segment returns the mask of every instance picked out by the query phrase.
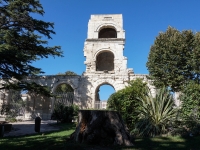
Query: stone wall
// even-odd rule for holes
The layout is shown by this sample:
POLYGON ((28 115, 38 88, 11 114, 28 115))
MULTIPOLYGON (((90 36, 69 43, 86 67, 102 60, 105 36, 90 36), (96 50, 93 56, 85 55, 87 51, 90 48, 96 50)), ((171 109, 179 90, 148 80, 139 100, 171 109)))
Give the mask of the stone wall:
MULTIPOLYGON (((87 38, 84 44, 84 55, 86 59, 84 63, 86 66, 86 71, 80 76, 57 75, 53 76, 39 76, 29 77, 25 79, 28 82, 35 82, 39 84, 44 86, 48 86, 51 92, 54 93, 56 88, 60 85, 65 83, 70 85, 74 90, 74 98, 73 103, 77 105, 82 109, 95 108, 95 101, 99 101, 97 94, 100 86, 106 84, 110 85, 117 91, 127 86, 129 81, 134 80, 137 78, 142 78, 148 84, 153 94, 154 88, 148 80, 146 75, 138 75, 134 73, 132 68, 127 68, 127 58, 123 54, 125 42, 125 32, 123 28, 123 19, 121 14, 107 14, 105 15, 91 15, 88 25, 88 31, 87 38), (103 33, 106 35, 99 38, 99 32, 104 29, 106 29, 102 32, 112 32, 111 34, 117 33, 116 36, 111 35, 112 38, 108 38, 110 33, 103 33)), ((25 114, 24 119, 30 119, 39 116, 43 119, 50 119, 50 117, 54 107, 55 99, 32 94, 29 93, 26 98, 27 105, 25 114)))

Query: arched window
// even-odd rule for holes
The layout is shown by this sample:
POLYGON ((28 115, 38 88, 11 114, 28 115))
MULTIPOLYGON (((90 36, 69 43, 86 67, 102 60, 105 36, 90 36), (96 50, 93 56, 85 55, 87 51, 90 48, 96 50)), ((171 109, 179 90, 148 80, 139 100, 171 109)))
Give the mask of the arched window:
POLYGON ((56 87, 55 92, 57 93, 61 93, 74 92, 74 90, 69 84, 63 83, 64 84, 60 84, 60 85, 56 87))
POLYGON ((60 103, 61 103, 68 106, 73 104, 74 94, 74 89, 68 84, 65 83, 58 85, 58 88, 57 86, 54 93, 55 99, 55 104, 60 103))
POLYGON ((114 71, 114 54, 112 52, 106 51, 104 52, 103 52, 97 55, 96 62, 96 71, 114 71))
POLYGON ((99 33, 98 37, 101 38, 117 38, 117 33, 115 29, 111 28, 104 28, 100 30, 99 33))

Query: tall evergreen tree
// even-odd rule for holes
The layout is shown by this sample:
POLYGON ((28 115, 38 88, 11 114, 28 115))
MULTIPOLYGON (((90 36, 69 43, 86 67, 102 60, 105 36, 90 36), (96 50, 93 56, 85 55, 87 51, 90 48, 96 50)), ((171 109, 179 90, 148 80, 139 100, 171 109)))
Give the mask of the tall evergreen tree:
POLYGON ((194 33, 190 30, 185 30, 181 32, 174 28, 168 27, 167 31, 163 33, 163 32, 159 33, 155 40, 153 45, 151 47, 148 59, 147 64, 146 64, 150 74, 150 78, 153 79, 154 83, 157 87, 169 86, 174 91, 180 91, 185 83, 188 81, 193 80, 199 83, 200 79, 200 52, 200 32, 194 33))
POLYGON ((54 24, 50 22, 47 22, 33 18, 33 14, 35 13, 40 15, 44 15, 44 11, 42 6, 38 0, 0 0, 0 77, 7 81, 1 88, 18 88, 22 89, 35 90, 35 92, 41 92, 43 88, 35 83, 28 83, 22 80, 26 77, 43 73, 42 68, 37 68, 32 65, 32 62, 36 61, 42 58, 47 58, 50 56, 62 56, 62 52, 60 46, 55 46, 51 47, 47 46, 48 41, 41 39, 45 37, 48 39, 52 39, 51 34, 56 34, 53 30, 54 24), (17 82, 10 81, 14 78, 17 82))

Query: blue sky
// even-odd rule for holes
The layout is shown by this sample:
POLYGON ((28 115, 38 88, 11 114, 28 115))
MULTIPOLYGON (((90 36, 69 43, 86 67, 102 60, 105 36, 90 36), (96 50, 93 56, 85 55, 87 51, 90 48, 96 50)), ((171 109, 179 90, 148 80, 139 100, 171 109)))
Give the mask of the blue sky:
MULTIPOLYGON (((49 40, 49 46, 60 45, 64 53, 64 57, 58 58, 60 57, 44 59, 33 63, 36 67, 42 68, 46 75, 54 75, 60 72, 65 72, 68 70, 73 71, 81 75, 85 70, 83 51, 84 42, 87 37, 87 26, 91 14, 122 14, 123 16, 124 27, 126 39, 124 54, 128 59, 128 68, 133 68, 135 74, 149 74, 146 65, 150 48, 159 32, 166 30, 169 25, 179 30, 192 30, 196 32, 200 31, 200 1, 196 0, 122 0, 52 0, 40 0, 45 12, 44 16, 35 16, 39 19, 55 23, 54 30, 57 34, 52 36, 53 40, 49 40)), ((100 99, 107 99, 108 95, 114 91, 111 87, 109 88, 100 89, 100 99)))

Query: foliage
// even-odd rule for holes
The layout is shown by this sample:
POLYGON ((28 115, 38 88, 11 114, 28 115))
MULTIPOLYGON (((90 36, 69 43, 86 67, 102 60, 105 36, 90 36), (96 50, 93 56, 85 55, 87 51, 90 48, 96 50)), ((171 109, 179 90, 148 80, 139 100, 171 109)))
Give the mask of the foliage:
POLYGON ((181 110, 183 117, 188 117, 188 116, 192 117, 196 119, 200 119, 200 84, 198 84, 193 81, 192 81, 190 82, 186 85, 186 87, 180 92, 182 93, 180 97, 181 103, 182 103, 181 106, 181 110))
POLYGON ((59 73, 56 75, 73 75, 71 76, 76 75, 77 75, 75 72, 71 71, 67 71, 64 73, 59 73))
POLYGON ((147 93, 149 94, 140 98, 142 108, 140 114, 140 119, 136 125, 136 129, 138 129, 139 135, 146 136, 154 136, 162 134, 167 132, 167 128, 169 127, 171 123, 175 118, 176 114, 176 109, 173 107, 175 106, 173 98, 169 91, 169 90, 164 87, 165 88, 159 89, 158 90, 157 89, 155 98, 152 96, 150 92, 147 93))
POLYGON ((2 106, 1 111, 1 115, 6 115, 6 119, 7 121, 12 120, 16 120, 16 117, 22 115, 24 115, 25 111, 25 105, 26 105, 22 98, 21 99, 20 91, 16 91, 10 90, 9 95, 8 103, 3 103, 2 106))
POLYGON ((8 116, 8 118, 7 116, 5 120, 8 122, 12 123, 13 122, 17 122, 18 120, 14 117, 12 117, 8 116))
POLYGON ((177 128, 179 128, 179 130, 185 130, 185 134, 188 135, 192 133, 194 135, 199 135, 200 133, 200 84, 193 82, 195 81, 192 81, 188 82, 181 92, 182 92, 180 96, 181 104, 181 109, 179 110, 178 119, 178 123, 179 123, 177 128))
POLYGON ((193 33, 191 30, 185 30, 181 32, 174 28, 168 26, 168 29, 164 32, 159 33, 159 34, 151 47, 147 63, 146 65, 148 69, 150 74, 150 78, 154 81, 155 86, 158 87, 168 86, 174 91, 179 91, 182 89, 182 85, 186 82, 193 79, 196 83, 200 83, 200 32, 193 33))
POLYGON ((55 91, 57 93, 62 93, 65 92, 63 93, 70 92, 74 92, 74 89, 68 84, 62 84, 58 86, 55 91))
POLYGON ((131 81, 127 87, 123 89, 118 91, 110 96, 108 100, 107 105, 108 109, 111 109, 116 110, 120 112, 125 122, 130 130, 133 130, 134 128, 135 123, 138 121, 138 117, 140 113, 141 109, 140 102, 138 99, 138 97, 143 97, 141 96, 146 95, 146 90, 147 84, 142 82, 144 81, 141 79, 137 79, 132 81, 131 81))
POLYGON ((27 87, 30 92, 34 88, 40 87, 40 90, 37 90, 37 92, 43 91, 43 87, 35 83, 32 87, 32 83, 28 83, 22 80, 28 76, 33 76, 44 72, 39 68, 32 66, 32 62, 36 61, 42 58, 47 58, 50 56, 62 56, 62 51, 60 50, 60 46, 52 46, 54 47, 46 46, 49 43, 41 38, 52 39, 51 34, 56 34, 53 30, 54 24, 33 18, 33 14, 44 15, 44 11, 42 6, 38 0, 1 0, 0 3, 1 20, 0 25, 0 78, 3 78, 6 83, 4 83, 2 88, 12 89, 10 88, 19 89, 27 89, 27 87), (17 82, 14 82, 13 79, 16 79, 17 82))
POLYGON ((74 105, 68 106, 66 106, 61 103, 57 103, 55 106, 54 110, 51 117, 52 119, 56 119, 56 120, 61 122, 64 123, 64 122, 68 123, 72 122, 72 121, 74 118, 75 117, 78 115, 78 110, 79 110, 78 106, 74 105))
POLYGON ((55 90, 54 94, 55 100, 56 103, 60 103, 60 104, 62 103, 64 105, 69 105, 73 104, 74 94, 74 89, 68 84, 64 84, 66 83, 58 85, 56 89, 55 90))
POLYGON ((45 133, 40 133, 32 135, 28 135, 16 137, 5 137, 0 139, 0 149, 5 150, 9 149, 7 150, 32 149, 46 149, 50 150, 59 149, 89 149, 87 150, 94 149, 106 149, 111 150, 109 149, 120 150, 128 150, 126 149, 137 150, 154 149, 165 150, 173 149, 180 150, 189 150, 189 149, 193 150, 199 149, 200 145, 199 140, 200 142, 200 136, 198 137, 194 137, 185 139, 178 136, 159 137, 151 138, 136 138, 135 140, 134 147, 116 146, 111 145, 109 146, 88 145, 88 144, 79 143, 69 140, 70 135, 74 132, 75 128, 75 124, 69 124, 64 123, 66 124, 55 124, 52 126, 58 126, 61 130, 57 131, 53 131, 45 133))
POLYGON ((170 134, 174 136, 174 135, 179 136, 183 136, 181 137, 187 138, 191 137, 198 136, 200 135, 200 121, 195 119, 194 117, 189 117, 191 116, 184 118, 182 118, 182 116, 181 111, 180 111, 177 116, 177 119, 173 122, 172 122, 171 126, 172 126, 170 130, 170 134))

